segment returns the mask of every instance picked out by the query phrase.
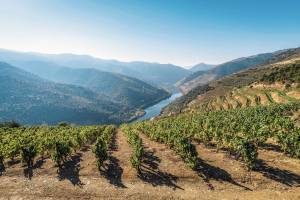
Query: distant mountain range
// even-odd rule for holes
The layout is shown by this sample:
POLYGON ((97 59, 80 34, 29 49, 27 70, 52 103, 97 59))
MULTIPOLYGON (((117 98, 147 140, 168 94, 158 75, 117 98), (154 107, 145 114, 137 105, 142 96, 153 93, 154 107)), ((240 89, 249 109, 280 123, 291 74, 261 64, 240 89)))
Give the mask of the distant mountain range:
POLYGON ((105 72, 93 69, 50 68, 48 76, 52 76, 52 80, 56 80, 57 82, 49 81, 18 68, 2 62, 0 65, 0 83, 1 87, 0 96, 0 121, 14 120, 26 124, 35 124, 46 123, 53 124, 64 121, 81 124, 116 123, 126 122, 142 112, 142 109, 159 101, 170 96, 165 90, 156 88, 142 81, 122 75, 105 72))
POLYGON ((29 53, 20 52, 5 50, 1 49, 0 52, 0 61, 6 62, 30 72, 37 74, 42 77, 49 79, 48 75, 50 71, 54 70, 55 71, 59 68, 64 67, 75 68, 92 68, 107 72, 119 73, 120 74, 136 78, 149 83, 155 86, 157 86, 173 91, 175 90, 175 83, 192 73, 191 71, 175 65, 169 64, 165 64, 141 62, 122 62, 114 60, 104 60, 86 55, 64 54, 51 54, 29 53))
POLYGON ((77 123, 102 123, 112 121, 119 121, 113 116, 117 116, 113 113, 118 111, 119 105, 110 102, 108 98, 99 95, 89 90, 82 87, 55 83, 44 80, 30 73, 24 71, 5 63, 0 63, 0 81, 1 85, 0 96, 0 121, 15 120, 19 122, 27 124, 50 123, 50 124, 65 121, 77 123))

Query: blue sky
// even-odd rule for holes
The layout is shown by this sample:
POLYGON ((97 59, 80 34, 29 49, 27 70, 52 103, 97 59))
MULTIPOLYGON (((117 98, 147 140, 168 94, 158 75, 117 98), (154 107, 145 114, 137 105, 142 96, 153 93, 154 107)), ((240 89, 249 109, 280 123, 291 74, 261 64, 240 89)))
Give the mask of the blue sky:
POLYGON ((294 0, 164 0, 0 0, 0 25, 1 29, 0 42, 0 48, 27 51, 34 51, 48 53, 66 53, 89 54, 97 57, 109 59, 117 59, 125 61, 139 60, 166 63, 170 63, 187 66, 201 62, 214 63, 221 63, 238 57, 287 48, 300 46, 300 0, 294 0))

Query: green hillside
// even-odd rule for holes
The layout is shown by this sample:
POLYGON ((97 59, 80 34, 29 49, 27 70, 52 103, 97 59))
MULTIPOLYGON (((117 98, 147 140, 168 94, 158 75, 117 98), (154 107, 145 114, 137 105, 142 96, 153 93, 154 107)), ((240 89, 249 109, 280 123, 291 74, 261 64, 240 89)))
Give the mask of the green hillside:
POLYGON ((131 77, 126 76, 119 74, 107 72, 103 72, 95 69, 75 69, 63 67, 58 70, 50 77, 52 81, 69 84, 81 86, 90 89, 99 94, 107 96, 111 101, 119 103, 129 108, 134 109, 142 109, 150 105, 152 105, 170 96, 170 94, 163 89, 157 88, 147 83, 131 77))
POLYGON ((234 73, 261 65, 263 65, 279 61, 291 56, 300 52, 299 48, 294 49, 289 49, 275 52, 271 53, 260 54, 248 57, 241 58, 237 59, 221 64, 210 70, 204 71, 200 71, 196 72, 185 78, 177 83, 178 87, 185 93, 189 92, 196 87, 200 85, 204 85, 212 81, 219 79, 223 77, 234 73))
POLYGON ((110 97, 95 92, 89 89, 79 86, 55 83, 43 79, 5 63, 1 63, 0 70, 0 81, 2 88, 0 92, 0 121, 4 121, 15 120, 23 124, 40 124, 44 123, 55 124, 61 121, 65 121, 74 123, 83 124, 114 123, 120 123, 128 120, 135 116, 138 110, 117 102, 112 102, 110 97))
POLYGON ((180 112, 189 107, 189 105, 194 106, 205 104, 213 99, 224 96, 228 95, 234 88, 239 88, 247 86, 255 82, 258 82, 267 78, 263 78, 269 75, 275 77, 275 73, 287 72, 281 75, 280 74, 282 81, 284 77, 287 80, 297 79, 298 75, 294 72, 298 70, 297 60, 299 59, 300 55, 299 53, 300 49, 292 49, 288 50, 282 51, 276 53, 276 59, 268 64, 255 66, 249 69, 240 71, 240 72, 229 75, 214 81, 210 81, 203 85, 198 86, 172 103, 163 110, 165 115, 175 112, 180 112))

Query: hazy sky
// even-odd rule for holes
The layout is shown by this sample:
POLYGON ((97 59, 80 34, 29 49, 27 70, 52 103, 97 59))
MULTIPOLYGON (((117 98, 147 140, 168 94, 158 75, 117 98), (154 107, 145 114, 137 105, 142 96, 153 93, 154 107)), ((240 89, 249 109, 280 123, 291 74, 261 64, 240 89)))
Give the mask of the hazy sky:
POLYGON ((0 48, 27 51, 34 51, 48 53, 71 53, 88 54, 102 58, 117 59, 125 61, 138 60, 171 63, 186 66, 201 62, 214 63, 219 63, 243 56, 287 48, 300 46, 300 0, 295 0, 0 0, 0 48))

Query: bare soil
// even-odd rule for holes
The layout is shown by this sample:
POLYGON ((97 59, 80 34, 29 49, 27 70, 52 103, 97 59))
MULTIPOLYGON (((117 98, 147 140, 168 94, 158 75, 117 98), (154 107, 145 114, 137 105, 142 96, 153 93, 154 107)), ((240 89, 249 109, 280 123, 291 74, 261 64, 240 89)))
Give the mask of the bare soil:
POLYGON ((146 136, 141 135, 145 149, 145 156, 140 174, 137 174, 136 170, 131 167, 130 162, 131 148, 127 143, 125 135, 119 130, 111 143, 109 159, 106 163, 104 168, 99 172, 96 166, 96 161, 90 146, 86 146, 78 152, 73 154, 62 168, 58 169, 50 159, 37 158, 33 169, 28 170, 18 160, 6 163, 6 170, 0 178, 0 199, 127 199, 252 199, 300 199, 300 161, 289 157, 281 152, 278 147, 272 144, 267 145, 259 150, 259 162, 256 171, 248 172, 244 167, 242 163, 224 151, 218 151, 214 148, 208 148, 195 142, 199 156, 200 168, 194 171, 188 168, 176 154, 165 145, 149 140, 146 136))
POLYGON ((290 91, 292 92, 288 92, 287 95, 296 99, 300 100, 300 92, 298 91, 290 91))
POLYGON ((271 96, 274 101, 278 103, 288 103, 288 100, 281 96, 276 92, 271 92, 271 96))

